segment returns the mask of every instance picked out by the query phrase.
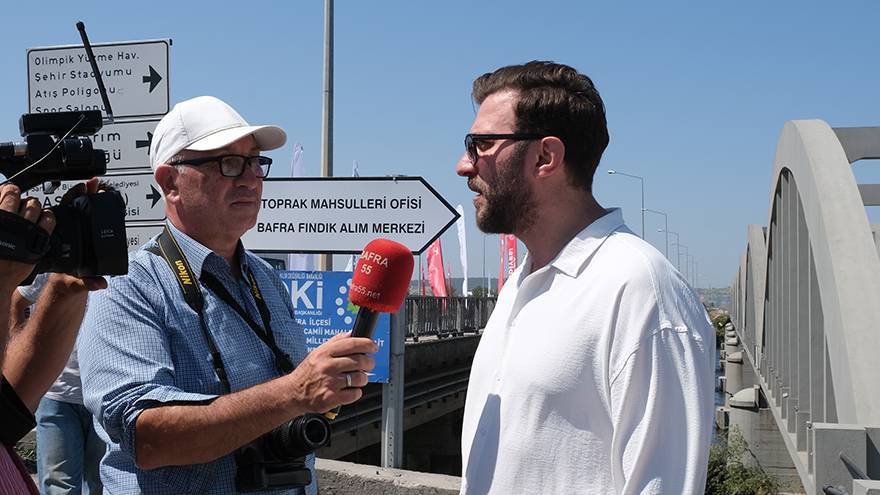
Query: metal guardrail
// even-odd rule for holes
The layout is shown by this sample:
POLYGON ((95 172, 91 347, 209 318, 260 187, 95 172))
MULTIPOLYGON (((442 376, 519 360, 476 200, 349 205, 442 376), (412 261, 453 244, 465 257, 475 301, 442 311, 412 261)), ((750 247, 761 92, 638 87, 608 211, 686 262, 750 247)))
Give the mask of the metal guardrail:
POLYGON ((417 343, 420 337, 428 337, 444 338, 463 335, 467 333, 476 333, 484 327, 495 306, 496 298, 492 297, 446 297, 410 296, 405 299, 406 328, 406 338, 417 343))
MULTIPOLYGON (((407 382, 404 398, 404 409, 408 410, 442 399, 453 394, 466 392, 470 373, 470 366, 460 366, 453 369, 420 377, 407 382)), ((347 432, 380 421, 382 410, 381 391, 375 387, 370 387, 365 390, 364 395, 355 406, 343 408, 341 414, 333 424, 334 431, 340 431, 347 432)))

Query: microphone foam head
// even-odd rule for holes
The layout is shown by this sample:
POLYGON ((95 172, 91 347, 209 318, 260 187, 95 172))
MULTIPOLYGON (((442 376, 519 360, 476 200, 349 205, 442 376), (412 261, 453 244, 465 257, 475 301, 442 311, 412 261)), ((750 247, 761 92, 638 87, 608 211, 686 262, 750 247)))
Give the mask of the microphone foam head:
POLYGON ((397 242, 386 239, 377 239, 370 242, 364 249, 354 271, 349 298, 353 304, 365 307, 378 312, 396 312, 404 300, 408 291, 414 264, 413 256, 409 248, 397 242))

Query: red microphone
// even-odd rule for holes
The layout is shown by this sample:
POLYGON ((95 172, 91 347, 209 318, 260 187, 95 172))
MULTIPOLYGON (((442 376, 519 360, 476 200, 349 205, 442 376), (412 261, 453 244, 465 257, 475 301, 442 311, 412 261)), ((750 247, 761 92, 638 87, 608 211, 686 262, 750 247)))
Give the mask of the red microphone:
POLYGON ((377 239, 372 241, 365 247, 355 268, 349 295, 350 302, 360 307, 352 331, 352 336, 370 338, 375 327, 380 312, 391 313, 396 312, 403 302, 407 294, 414 265, 414 259, 409 249, 402 244, 386 239, 377 239))
MULTIPOLYGON (((377 239, 372 241, 365 247, 355 268, 349 293, 349 301, 360 307, 350 336, 371 338, 380 314, 396 312, 403 302, 407 294, 414 265, 414 259, 410 250, 402 244, 386 239, 377 239)), ((337 407, 332 411, 323 414, 329 419, 335 419, 341 407, 337 407)))

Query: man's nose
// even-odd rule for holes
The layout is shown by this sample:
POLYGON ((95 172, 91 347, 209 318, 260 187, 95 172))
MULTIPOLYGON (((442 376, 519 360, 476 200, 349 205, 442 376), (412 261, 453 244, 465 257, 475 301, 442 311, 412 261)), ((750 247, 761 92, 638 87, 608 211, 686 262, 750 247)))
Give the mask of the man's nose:
POLYGON ((476 174, 476 171, 473 163, 466 152, 460 158, 457 163, 455 168, 457 175, 465 177, 469 177, 476 174))
POLYGON ((259 183, 262 179, 257 175, 254 167, 252 166, 246 165, 244 170, 241 176, 239 176, 236 180, 237 185, 239 185, 251 188, 255 188, 259 183))

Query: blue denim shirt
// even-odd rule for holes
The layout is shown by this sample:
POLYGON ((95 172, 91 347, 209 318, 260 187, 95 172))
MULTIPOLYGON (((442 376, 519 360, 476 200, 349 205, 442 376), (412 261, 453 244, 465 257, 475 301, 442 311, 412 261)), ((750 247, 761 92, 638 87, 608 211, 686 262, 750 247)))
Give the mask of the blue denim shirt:
MULTIPOLYGON (((141 470, 135 464, 135 423, 140 413, 148 408, 171 404, 209 402, 224 392, 213 368, 208 347, 197 315, 186 303, 174 274, 164 259, 145 250, 158 244, 154 239, 130 257, 128 275, 110 278, 108 289, 94 293, 79 339, 80 361, 85 404, 95 417, 99 435, 109 446, 100 466, 105 493, 116 495, 140 493, 177 495, 182 494, 234 494, 236 468, 233 453, 206 464, 164 467, 152 470, 141 470)), ((221 299, 203 286, 206 322, 221 355, 233 392, 279 377, 272 353, 238 314, 221 299)), ((271 327, 278 345, 297 365, 306 356, 304 337, 294 320, 292 304, 287 290, 268 264, 238 245, 241 273, 252 270, 271 314, 271 327)), ((228 263, 221 257, 168 224, 196 276, 208 269, 262 327, 262 320, 245 277, 235 278, 228 263)), ((317 494, 314 459, 311 455, 306 463, 312 471, 313 482, 304 493, 317 494)), ((266 493, 295 494, 303 490, 283 490, 266 493)))

